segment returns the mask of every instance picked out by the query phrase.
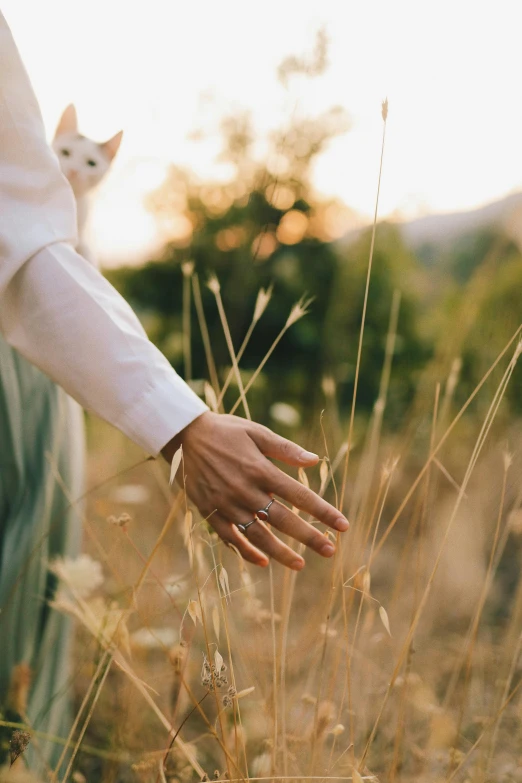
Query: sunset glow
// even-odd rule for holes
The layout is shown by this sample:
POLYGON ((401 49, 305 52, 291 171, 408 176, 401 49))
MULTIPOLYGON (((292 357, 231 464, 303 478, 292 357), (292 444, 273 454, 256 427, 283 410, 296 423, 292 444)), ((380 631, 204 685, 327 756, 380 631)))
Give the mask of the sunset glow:
MULTIPOLYGON (((388 95, 390 105, 380 215, 409 217, 427 213, 472 208, 522 187, 522 103, 519 99, 519 42, 518 3, 504 1, 496 2, 494 19, 487 5, 465 1, 423 4, 410 0, 357 2, 328 0, 317 3, 267 0, 262 6, 238 0, 179 2, 175 0, 150 0, 146 5, 118 0, 2 0, 2 10, 10 24, 35 87, 50 136, 64 105, 75 102, 83 132, 102 141, 123 127, 125 138, 113 171, 101 189, 92 213, 92 237, 98 253, 107 264, 137 259, 160 243, 155 221, 143 208, 143 196, 159 183, 170 160, 192 168, 205 179, 216 175, 217 129, 220 115, 235 109, 250 108, 261 133, 282 124, 296 105, 299 114, 310 114, 341 104, 351 116, 351 131, 332 143, 315 168, 315 186, 324 195, 338 197, 363 216, 371 215, 374 203, 382 127, 380 101, 388 95), (324 26, 330 39, 330 67, 324 76, 307 83, 295 79, 286 92, 276 81, 276 66, 286 55, 310 50, 319 27, 324 26), (203 130, 209 138, 198 142, 188 139, 193 130, 203 130)), ((302 227, 286 227, 297 235, 302 227)))

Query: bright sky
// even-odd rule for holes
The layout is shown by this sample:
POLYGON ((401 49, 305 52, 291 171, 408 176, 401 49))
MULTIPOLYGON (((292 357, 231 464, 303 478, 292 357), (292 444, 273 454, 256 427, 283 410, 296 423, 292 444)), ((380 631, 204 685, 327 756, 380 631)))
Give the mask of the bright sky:
POLYGON ((522 101, 520 39, 521 3, 517 0, 498 0, 494 3, 463 0, 265 0, 261 3, 250 0, 146 0, 0 0, 0 6, 11 26, 34 85, 50 136, 62 110, 70 101, 76 103, 82 132, 102 141, 123 127, 125 138, 113 171, 98 195, 93 214, 93 237, 99 255, 108 262, 138 254, 154 239, 154 223, 142 207, 143 194, 159 183, 168 160, 191 166, 204 176, 211 174, 216 145, 188 142, 187 135, 197 126, 211 131, 219 114, 235 108, 252 108, 259 129, 277 126, 298 94, 299 112, 310 114, 340 103, 351 114, 352 131, 333 143, 316 167, 314 184, 325 195, 338 196, 365 216, 373 212, 382 128, 380 103, 387 95, 390 103, 380 214, 413 216, 431 211, 449 211, 477 206, 522 188, 522 101), (275 68, 285 56, 311 50, 317 29, 324 25, 331 40, 330 67, 325 76, 297 89, 291 100, 276 81, 275 68), (202 110, 201 94, 214 95, 214 102, 202 110))

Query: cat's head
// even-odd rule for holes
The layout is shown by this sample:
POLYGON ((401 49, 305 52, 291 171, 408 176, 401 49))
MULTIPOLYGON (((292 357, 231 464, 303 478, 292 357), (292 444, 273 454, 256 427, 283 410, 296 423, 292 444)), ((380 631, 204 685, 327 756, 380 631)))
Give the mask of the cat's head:
POLYGON ((62 171, 70 183, 74 192, 77 197, 85 195, 101 181, 107 172, 119 148, 123 134, 122 130, 105 143, 98 143, 79 134, 76 111, 74 105, 69 105, 63 113, 55 133, 52 146, 58 157, 62 171))

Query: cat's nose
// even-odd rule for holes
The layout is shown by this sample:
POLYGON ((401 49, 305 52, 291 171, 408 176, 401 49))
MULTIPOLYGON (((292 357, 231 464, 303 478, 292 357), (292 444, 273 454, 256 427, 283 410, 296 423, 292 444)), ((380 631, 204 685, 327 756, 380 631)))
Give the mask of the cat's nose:
POLYGON ((75 179, 78 177, 78 173, 76 170, 72 169, 73 170, 69 170, 68 175, 69 179, 75 179))

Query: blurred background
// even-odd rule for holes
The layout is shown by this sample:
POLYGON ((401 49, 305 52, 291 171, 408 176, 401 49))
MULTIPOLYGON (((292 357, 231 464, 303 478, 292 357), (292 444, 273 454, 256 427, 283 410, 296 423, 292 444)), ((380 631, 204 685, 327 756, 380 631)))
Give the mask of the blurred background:
MULTIPOLYGON (((252 391, 254 415, 266 421, 272 405, 280 400, 295 409, 271 409, 284 428, 296 424, 320 403, 324 376, 334 379, 342 408, 351 401, 369 243, 368 227, 374 212, 382 129, 381 100, 390 101, 376 249, 359 394, 360 412, 368 411, 376 400, 394 291, 401 295, 390 395, 390 423, 396 422, 412 399, 420 368, 439 351, 442 378, 457 355, 463 359, 463 394, 467 394, 518 322, 519 242, 522 229, 522 167, 519 162, 522 133, 522 103, 518 100, 517 7, 513 2, 500 2, 493 19, 486 5, 442 2, 433 7, 408 1, 355 3, 326 0, 320 4, 269 1, 260 6, 228 0, 222 3, 150 1, 145 8, 116 0, 90 2, 6 0, 2 3, 38 95, 50 138, 65 105, 75 102, 83 134, 102 141, 123 127, 125 139, 110 174, 92 200, 88 232, 92 249, 113 282, 138 311, 150 335, 187 380, 204 379, 207 369, 195 309, 191 308, 190 358, 183 354, 181 264, 191 260, 203 284, 210 273, 217 273, 236 349, 250 323, 259 286, 275 285, 263 328, 255 331, 241 365, 246 373, 257 366, 287 318, 290 307, 303 295, 313 297, 309 314, 287 333, 252 391), (435 347, 448 318, 463 318, 462 328, 435 347)), ((228 356, 212 294, 202 285, 202 295, 217 365, 227 367, 228 356)))

